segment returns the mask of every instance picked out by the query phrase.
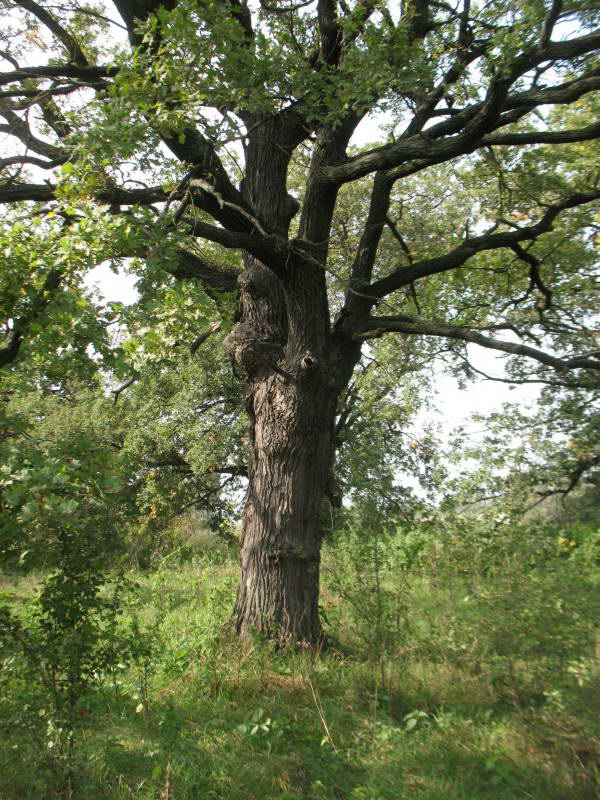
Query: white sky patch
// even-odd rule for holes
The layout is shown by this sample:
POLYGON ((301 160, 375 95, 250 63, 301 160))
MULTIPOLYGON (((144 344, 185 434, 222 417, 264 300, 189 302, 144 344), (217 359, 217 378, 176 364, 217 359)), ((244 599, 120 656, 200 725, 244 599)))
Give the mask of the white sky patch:
POLYGON ((122 272, 115 274, 105 262, 91 270, 86 276, 84 283, 87 289, 96 288, 106 302, 116 301, 129 305, 137 301, 139 294, 135 286, 137 280, 135 276, 129 275, 122 272))
MULTIPOLYGON (((539 384, 521 385, 514 385, 482 379, 472 383, 470 381, 464 389, 460 387, 457 379, 436 370, 436 411, 424 412, 420 417, 420 423, 435 422, 442 424, 444 438, 450 435, 455 427, 464 426, 472 444, 485 433, 481 422, 470 421, 470 417, 475 414, 488 415, 499 410, 504 403, 512 403, 530 407, 536 404, 541 388, 539 384)), ((476 368, 491 376, 500 378, 504 377, 504 368, 505 358, 478 346, 468 345, 469 362, 476 368)))

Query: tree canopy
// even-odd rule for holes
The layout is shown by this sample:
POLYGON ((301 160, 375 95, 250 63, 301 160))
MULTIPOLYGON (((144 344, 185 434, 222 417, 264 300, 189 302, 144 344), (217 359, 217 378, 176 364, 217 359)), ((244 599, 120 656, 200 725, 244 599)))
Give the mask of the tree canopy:
POLYGON ((360 233, 343 252, 344 265, 332 263, 338 291, 346 293, 340 330, 362 340, 389 331, 445 337, 521 354, 562 371, 597 368, 593 337, 583 318, 591 287, 584 264, 574 293, 566 283, 585 249, 583 226, 593 220, 588 205, 598 198, 595 162, 598 33, 592 31, 598 12, 583 3, 529 3, 517 10, 500 3, 453 5, 423 2, 408 4, 401 14, 381 3, 246 6, 234 3, 117 3, 112 12, 71 2, 58 10, 31 2, 6 4, 1 107, 6 148, 0 197, 4 203, 35 203, 4 222, 8 248, 4 252, 14 285, 5 287, 5 319, 13 320, 1 357, 3 366, 15 358, 23 340, 36 335, 36 322, 50 301, 66 303, 66 278, 100 260, 134 258, 221 291, 236 287, 232 259, 223 248, 249 250, 280 275, 294 259, 324 258, 330 242, 333 211, 340 187, 373 175, 370 202, 364 201, 352 224, 360 233), (289 237, 269 227, 236 185, 243 177, 246 136, 275 121, 286 129, 285 162, 301 159, 295 176, 278 175, 291 189, 289 216, 302 204, 302 218, 289 237), (459 275, 472 295, 487 289, 485 314, 459 312, 455 298, 434 308, 420 308, 413 289, 436 280, 448 293, 459 275), (378 112, 383 145, 345 149, 361 119, 378 112), (440 227, 439 180, 447 186, 447 231, 414 229, 423 215, 440 227), (387 258, 379 256, 382 236, 393 237, 395 247, 387 258), (496 332, 514 330, 521 341, 502 341, 496 332), (418 174, 421 197, 415 203, 410 176, 418 174), (27 264, 43 249, 45 262, 27 264), (554 347, 536 346, 536 334, 554 347), (321 146, 332 152, 315 162, 321 146), (502 279, 484 281, 486 269, 502 279), (304 152, 314 152, 312 170, 304 152))

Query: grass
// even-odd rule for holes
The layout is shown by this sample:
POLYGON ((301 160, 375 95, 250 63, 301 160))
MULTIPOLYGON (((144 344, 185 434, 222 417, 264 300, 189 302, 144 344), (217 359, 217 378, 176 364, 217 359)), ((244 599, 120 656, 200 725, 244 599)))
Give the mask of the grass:
MULTIPOLYGON (((356 570, 339 570, 338 553, 327 552, 324 573, 335 573, 322 595, 333 646, 321 654, 275 652, 267 642, 235 640, 223 631, 238 580, 235 559, 227 554, 206 555, 184 564, 167 559, 156 572, 133 575, 140 587, 127 612, 153 647, 139 664, 118 666, 83 698, 76 748, 75 795, 83 800, 295 800, 514 800, 593 800, 600 791, 600 695, 594 624, 596 609, 590 598, 596 585, 558 561, 543 578, 519 584, 510 573, 475 577, 423 569, 410 576, 387 566, 379 599, 380 625, 359 615, 371 613, 352 601, 351 591, 370 592, 365 561, 359 571, 367 583, 357 583, 356 570), (523 642, 522 629, 529 630, 529 642, 523 642)), ((47 719, 38 715, 43 698, 14 677, 5 679, 0 710, 11 723, 3 725, 4 746, 0 750, 0 799, 11 800, 67 797, 62 756, 47 747, 47 719)), ((23 604, 36 586, 37 578, 4 578, 0 591, 11 592, 14 604, 23 604)))

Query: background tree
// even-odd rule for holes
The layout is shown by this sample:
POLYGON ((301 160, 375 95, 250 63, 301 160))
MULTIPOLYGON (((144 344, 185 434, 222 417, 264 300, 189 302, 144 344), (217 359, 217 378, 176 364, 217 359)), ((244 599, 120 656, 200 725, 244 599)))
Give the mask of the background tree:
POLYGON ((112 9, 67 3, 60 19, 49 4, 8 2, 2 54, 9 68, 0 76, 2 128, 14 144, 1 163, 5 176, 0 198, 37 225, 39 242, 16 258, 35 269, 9 287, 5 312, 7 340, 0 357, 3 366, 14 365, 52 326, 45 315, 63 301, 74 266, 127 259, 151 281, 160 270, 203 287, 187 296, 224 314, 222 292, 238 291, 239 311, 224 344, 247 388, 249 486, 243 518, 240 586, 234 616, 239 633, 253 627, 286 643, 319 641, 318 598, 322 495, 339 502, 334 473, 336 419, 366 341, 389 335, 431 337, 464 363, 467 342, 525 358, 543 381, 556 370, 568 382, 592 387, 600 362, 589 305, 590 235, 598 189, 597 154, 598 12, 584 3, 530 2, 517 9, 502 3, 457 5, 421 0, 405 4, 400 15, 385 2, 269 4, 117 1, 112 9), (364 178, 370 182, 370 199, 354 205, 352 237, 337 247, 332 240, 345 193, 364 178), (360 122, 373 113, 385 114, 383 144, 356 148, 360 122), (310 161, 302 180, 291 174, 291 165, 306 152, 310 161), (103 246, 78 249, 91 233, 103 246))

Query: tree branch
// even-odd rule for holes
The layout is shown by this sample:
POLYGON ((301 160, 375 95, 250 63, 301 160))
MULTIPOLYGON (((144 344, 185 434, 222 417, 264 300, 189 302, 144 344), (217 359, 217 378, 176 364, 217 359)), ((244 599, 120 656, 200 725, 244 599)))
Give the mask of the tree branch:
POLYGON ((204 256, 201 257, 181 248, 178 252, 178 263, 176 267, 165 267, 174 277, 180 280, 199 280, 204 284, 222 292, 232 292, 236 290, 238 273, 233 270, 226 270, 216 263, 209 260, 204 256))
POLYGON ((428 32, 432 30, 432 27, 429 16, 429 0, 411 0, 411 2, 405 2, 404 6, 407 11, 407 20, 409 35, 409 39, 414 40, 424 38, 428 32))
POLYGON ((469 238, 456 248, 443 256, 423 260, 396 270, 384 278, 366 287, 361 291, 375 301, 420 278, 454 269, 461 266, 476 253, 501 248, 512 248, 518 243, 535 239, 542 234, 552 230, 553 222, 561 211, 579 206, 600 199, 600 189, 584 193, 575 194, 559 202, 549 206, 539 222, 534 225, 503 232, 485 234, 481 236, 469 238))
POLYGON ((482 370, 474 366, 465 355, 459 353, 459 355, 465 363, 469 370, 479 375, 487 381, 496 382, 512 385, 541 385, 573 389, 578 389, 593 390, 597 388, 597 383, 584 383, 580 381, 571 380, 545 379, 540 377, 535 379, 527 379, 511 377, 505 377, 493 376, 482 370))
POLYGON ((600 359, 582 356, 564 357, 557 357, 533 347, 492 338, 462 326, 434 322, 407 315, 385 317, 369 317, 361 321, 354 330, 354 338, 358 340, 377 338, 387 333, 396 332, 429 336, 436 336, 464 341, 509 354, 524 356, 562 372, 573 369, 583 369, 600 370, 600 359))
POLYGON ((203 343, 212 335, 217 332, 221 329, 221 322, 217 321, 212 323, 208 330, 199 335, 190 345, 190 352, 193 356, 203 343))
POLYGON ((62 164, 69 154, 62 149, 40 139, 34 135, 28 123, 24 120, 13 110, 5 105, 0 105, 0 115, 4 117, 7 124, 0 124, 0 131, 7 133, 19 139, 26 148, 46 157, 51 160, 62 164))
MULTIPOLYGON (((113 205, 149 205, 166 201, 169 196, 162 186, 153 186, 145 188, 133 189, 117 186, 101 190, 95 197, 98 202, 113 205)), ((7 183, 0 186, 0 202, 5 203, 24 202, 22 201, 48 202, 56 199, 56 186, 50 183, 34 184, 7 183)))
POLYGON ((538 505, 545 500, 552 496, 560 495, 564 498, 574 490, 579 484, 586 473, 595 467, 600 465, 600 456, 590 456, 580 460, 573 470, 567 474, 568 482, 567 487, 544 490, 539 490, 535 493, 541 498, 529 506, 528 510, 538 505))
POLYGON ((342 48, 342 44, 343 34, 337 16, 337 0, 318 0, 317 9, 317 18, 320 37, 320 43, 319 58, 320 62, 332 66, 339 64, 342 48))
POLYGON ((51 169, 63 163, 68 159, 67 155, 52 161, 48 161, 32 156, 22 155, 24 156, 12 156, 4 159, 0 159, 0 170, 9 166, 29 164, 44 169, 51 169))
POLYGON ((11 72, 0 72, 0 86, 35 78, 46 78, 50 79, 61 78, 70 78, 83 81, 87 84, 98 84, 106 86, 103 80, 115 76, 118 72, 118 67, 112 65, 100 66, 81 66, 74 64, 67 64, 63 65, 51 65, 28 67, 22 67, 11 72))
POLYGON ((51 270, 47 275, 41 287, 35 295, 27 312, 15 320, 7 338, 6 343, 0 350, 0 369, 16 361, 24 339, 32 324, 42 314, 57 292, 63 279, 63 273, 58 270, 51 270))
POLYGON ((132 377, 126 381, 116 389, 110 391, 114 396, 113 401, 113 405, 117 404, 120 394, 136 382, 140 378, 137 375, 132 377))
POLYGON ((487 146, 504 145, 548 144, 563 143, 568 143, 588 140, 600 137, 600 123, 594 123, 582 128, 562 131, 538 131, 522 133, 509 133, 505 134, 484 136, 480 143, 487 146))
POLYGON ((56 18, 34 0, 15 0, 16 4, 28 11, 39 19, 64 46, 69 56, 69 60, 79 66, 89 66, 88 60, 76 39, 72 36, 68 30, 62 26, 56 18))
POLYGON ((414 135, 407 135, 390 144, 361 153, 339 164, 323 167, 321 176, 324 183, 342 183, 355 180, 372 172, 391 169, 415 159, 423 159, 429 165, 471 152, 483 145, 483 137, 499 127, 515 121, 515 117, 507 116, 504 112, 525 107, 532 109, 541 104, 552 103, 570 103, 585 93, 600 87, 600 69, 595 69, 589 74, 556 87, 509 94, 508 90, 517 78, 544 61, 569 59, 592 52, 600 47, 600 30, 586 36, 563 42, 551 42, 544 48, 533 48, 517 57, 507 72, 491 81, 485 101, 466 108, 450 118, 414 135))
POLYGON ((368 214, 350 273, 350 289, 346 295, 345 308, 351 313, 357 303, 358 295, 351 289, 363 287, 371 281, 372 272, 382 233, 386 222, 390 204, 390 196, 394 182, 384 173, 377 173, 374 178, 371 195, 368 214))
POLYGON ((540 39, 540 48, 545 49, 549 43, 554 27, 560 16, 562 8, 562 0, 553 0, 551 8, 544 21, 543 27, 540 39))
POLYGON ((262 235, 229 230, 222 228, 190 218, 184 217, 183 221, 189 225, 191 235, 198 238, 202 238, 221 245, 229 249, 245 250, 255 256, 276 273, 282 274, 291 254, 290 244, 287 239, 274 235, 262 235))

